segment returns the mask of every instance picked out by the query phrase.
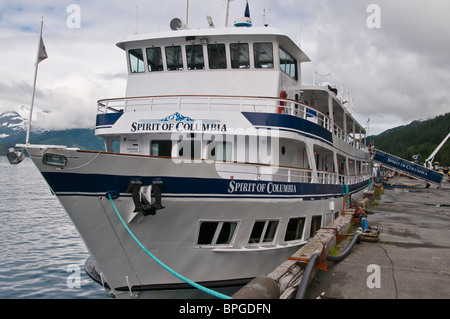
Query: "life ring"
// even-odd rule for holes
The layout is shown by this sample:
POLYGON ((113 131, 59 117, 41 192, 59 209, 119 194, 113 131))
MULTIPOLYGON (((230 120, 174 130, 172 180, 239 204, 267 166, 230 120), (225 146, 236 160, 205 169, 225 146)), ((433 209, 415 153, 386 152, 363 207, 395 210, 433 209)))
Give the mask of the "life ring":
MULTIPOLYGON (((281 114, 283 110, 283 107, 286 106, 286 102, 284 101, 280 101, 280 107, 278 107, 278 113, 281 114)), ((285 99, 287 98, 287 92, 283 90, 280 93, 280 98, 285 99)))

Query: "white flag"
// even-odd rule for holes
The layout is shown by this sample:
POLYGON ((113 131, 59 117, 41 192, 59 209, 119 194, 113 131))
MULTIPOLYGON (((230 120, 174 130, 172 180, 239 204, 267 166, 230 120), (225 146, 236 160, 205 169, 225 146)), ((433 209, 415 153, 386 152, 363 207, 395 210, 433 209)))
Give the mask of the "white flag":
POLYGON ((48 57, 44 43, 42 37, 41 37, 40 41, 39 54, 38 59, 38 63, 39 63, 48 57))

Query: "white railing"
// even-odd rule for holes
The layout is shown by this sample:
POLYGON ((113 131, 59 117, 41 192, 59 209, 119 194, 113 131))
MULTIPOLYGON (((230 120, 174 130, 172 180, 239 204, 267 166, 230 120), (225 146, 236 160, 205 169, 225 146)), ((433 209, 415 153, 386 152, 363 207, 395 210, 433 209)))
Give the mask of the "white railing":
POLYGON ((279 113, 292 115, 312 122, 324 128, 335 135, 336 137, 357 148, 366 150, 366 146, 356 140, 349 134, 332 122, 329 117, 317 110, 307 105, 293 100, 277 98, 263 97, 220 96, 210 96, 184 95, 182 96, 159 96, 106 99, 98 101, 97 113, 101 114, 125 112, 156 111, 181 111, 185 110, 216 111, 262 112, 265 113, 279 113))
POLYGON ((223 177, 228 179, 264 181, 298 183, 311 183, 343 185, 344 184, 350 185, 365 181, 371 177, 369 173, 358 175, 344 175, 326 171, 317 171, 318 180, 313 179, 312 169, 303 168, 299 168, 257 165, 253 164, 235 163, 221 163, 216 165, 217 172, 223 177))

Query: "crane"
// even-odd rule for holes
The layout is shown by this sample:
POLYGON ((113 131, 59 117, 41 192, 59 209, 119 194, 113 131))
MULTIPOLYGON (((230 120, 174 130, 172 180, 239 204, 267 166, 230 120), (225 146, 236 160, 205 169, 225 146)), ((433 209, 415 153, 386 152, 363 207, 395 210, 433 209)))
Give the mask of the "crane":
POLYGON ((442 147, 450 137, 450 132, 446 137, 432 153, 425 161, 424 166, 430 169, 433 169, 433 161, 435 156, 442 147))

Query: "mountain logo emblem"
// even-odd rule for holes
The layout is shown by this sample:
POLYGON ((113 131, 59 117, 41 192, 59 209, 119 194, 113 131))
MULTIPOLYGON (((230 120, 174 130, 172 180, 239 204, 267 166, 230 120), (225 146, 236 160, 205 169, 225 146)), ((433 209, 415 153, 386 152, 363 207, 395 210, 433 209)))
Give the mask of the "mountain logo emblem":
POLYGON ((196 121, 191 118, 183 115, 177 112, 164 118, 159 121, 164 122, 193 122, 196 121))

